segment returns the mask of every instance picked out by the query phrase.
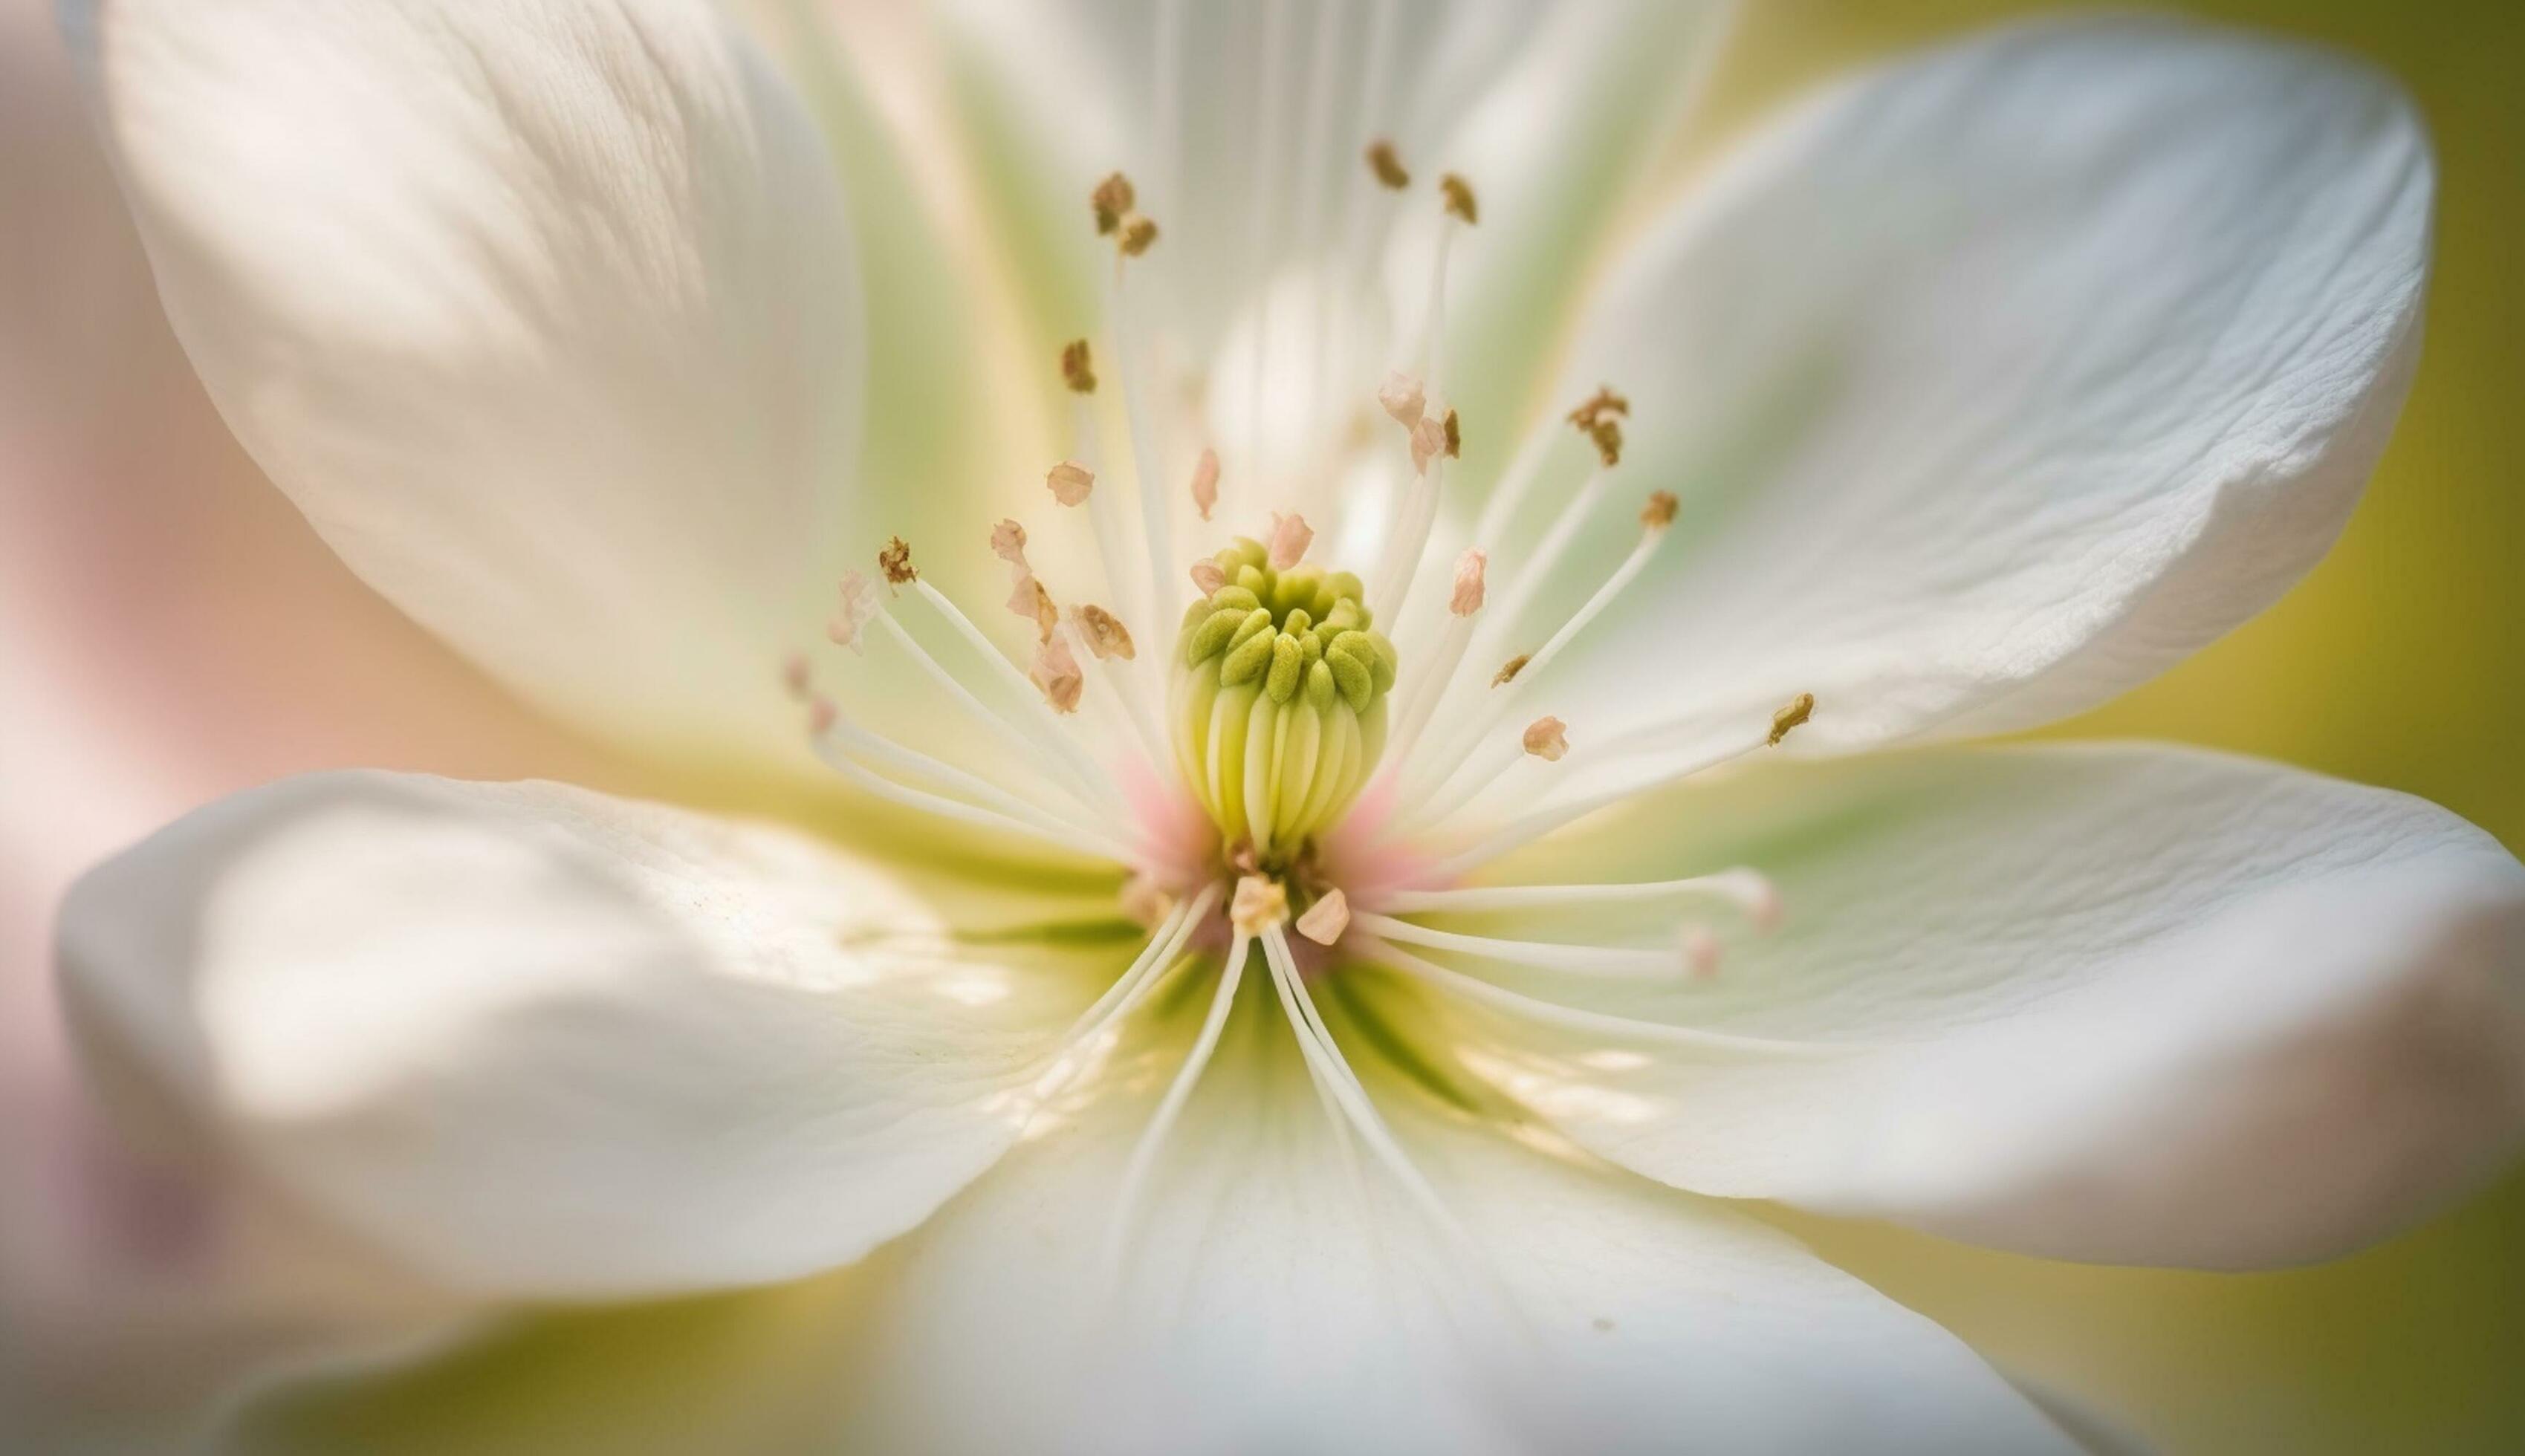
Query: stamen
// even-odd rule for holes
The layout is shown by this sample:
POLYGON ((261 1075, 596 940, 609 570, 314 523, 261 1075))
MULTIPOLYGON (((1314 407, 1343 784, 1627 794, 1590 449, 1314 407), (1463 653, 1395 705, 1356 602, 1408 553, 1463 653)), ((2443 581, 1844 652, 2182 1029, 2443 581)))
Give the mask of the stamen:
POLYGON ((1791 731, 1808 721, 1814 705, 1814 697, 1810 692, 1800 695, 1775 712, 1767 740, 1768 746, 1775 747, 1782 743, 1791 731))
POLYGON ((1052 709, 1028 688, 1033 684, 946 598, 925 582, 915 582, 915 590, 1020 698, 1033 708, 1057 756, 1064 763, 1076 787, 1088 796, 1086 802, 1092 808, 1121 816, 1125 811, 1106 773, 1063 731, 1052 709))
POLYGON ((1510 940, 1439 930, 1375 912, 1355 912, 1352 925, 1384 941, 1411 944, 1572 975, 1623 979, 1683 977, 1693 970, 1689 946, 1681 943, 1665 951, 1510 940))
POLYGON ((1531 660, 1531 654, 1520 654, 1507 661, 1492 677, 1491 686, 1498 689, 1514 681, 1531 660))
MULTIPOLYGON (((900 588, 916 580, 918 574, 911 560, 911 549, 901 536, 893 536, 879 553, 877 559, 880 571, 890 590, 899 595, 900 588)), ((845 589, 847 593, 848 588, 846 576, 845 589)))
POLYGON ((1863 1043, 1801 1041, 1720 1032, 1588 1010, 1529 996, 1443 965, 1389 944, 1370 941, 1361 947, 1365 962, 1397 971, 1437 988, 1536 1022, 1589 1034, 1714 1051, 1806 1057, 1850 1054, 1867 1049, 1863 1043))
POLYGON ((1101 181, 1091 194, 1090 203, 1098 235, 1113 235, 1118 230, 1125 216, 1134 211, 1137 199, 1135 189, 1124 174, 1116 170, 1101 181))
POLYGON ((1262 938, 1266 960, 1303 1056, 1360 1136, 1460 1256, 1478 1261, 1477 1246, 1444 1201, 1397 1142, 1334 1043, 1296 965, 1284 936, 1275 927, 1262 938))
POLYGON ((1286 891, 1279 881, 1258 875, 1246 875, 1237 881, 1229 912, 1231 926, 1239 936, 1255 937, 1288 919, 1288 904, 1286 891))
POLYGON ((1064 346, 1060 362, 1061 372, 1065 386, 1074 394, 1094 394, 1098 381, 1093 370, 1089 340, 1079 338, 1064 346))
POLYGON ((1240 933, 1234 938, 1203 1026, 1126 1165, 1117 1196, 1114 1218, 1109 1229, 1102 1261, 1110 1285, 1118 1281, 1123 1246, 1127 1241, 1147 1179, 1157 1156, 1214 1053, 1231 1011, 1253 943, 1251 936, 1240 933))
POLYGON ((1407 704, 1390 752, 1393 762, 1406 763, 1457 671, 1473 635, 1473 618, 1486 601, 1487 554, 1475 547, 1462 553, 1456 563, 1447 623, 1426 669, 1415 671, 1407 704))
MULTIPOLYGON (((1092 813, 1101 814, 1110 809, 1110 796, 1100 796, 1077 780, 1054 746, 1059 735, 1030 735, 1020 730, 1002 713, 992 708, 942 664, 888 613, 879 613, 874 619, 925 674, 956 701, 975 722, 1035 762, 1055 784, 1092 813)), ((1030 701, 1034 696, 1029 685, 1020 689, 1030 701)))
POLYGON ((1034 1096, 1038 1104, 1069 1082, 1084 1065, 1083 1059, 1073 1059, 1072 1052, 1098 1039, 1107 1029, 1131 1015, 1177 963, 1176 954, 1216 905, 1222 888, 1214 882, 1204 887, 1191 900, 1173 907, 1160 922, 1135 961, 1099 997, 1062 1038, 1051 1066, 1035 1085, 1034 1096))
POLYGON ((1711 898, 1736 907, 1761 932, 1777 928, 1783 908, 1778 890, 1767 877, 1751 868, 1736 868, 1707 875, 1644 883, 1528 885, 1390 892, 1378 898, 1377 909, 1391 913, 1460 912, 1634 902, 1675 898, 1711 898))
POLYGON ((829 734, 842 752, 929 780, 949 788, 983 806, 1061 837, 1064 843, 1095 845, 1110 857, 1128 859, 1131 853, 1120 842, 1052 806, 1029 801, 940 759, 903 746, 846 719, 829 698, 817 698, 810 724, 817 736, 829 734))
POLYGON ((1295 923, 1296 930, 1317 945, 1329 946, 1337 943, 1350 923, 1351 913, 1344 891, 1336 886, 1317 898, 1295 923))
MULTIPOLYGON (((1123 222, 1119 249, 1110 279, 1108 311, 1118 374, 1149 569, 1146 608, 1151 616, 1163 616, 1168 601, 1165 564, 1173 556, 1171 507, 1158 482, 1164 469, 1152 413, 1146 404, 1132 293, 1127 289, 1125 260, 1143 256, 1157 237, 1156 223, 1136 216, 1123 222)), ((1117 592, 1124 591, 1117 538, 1108 540, 1113 526, 1099 522, 1100 552, 1105 555, 1109 584, 1117 592)), ((1210 504, 1202 501, 1205 485, 1197 473, 1193 490, 1204 519, 1209 519, 1210 504)), ((1214 457, 1207 453, 1210 499, 1215 501, 1216 468, 1214 457)))
POLYGON ((1095 659, 1118 658, 1127 661, 1136 658, 1135 643, 1121 621, 1105 608, 1088 603, 1075 608, 1074 614, 1080 625, 1080 634, 1095 659))
POLYGON ((817 699, 811 710, 812 742, 818 758, 866 791, 908 807, 1000 833, 1014 834, 1047 843, 1072 852, 1126 861, 1133 855, 1116 842, 1072 831, 1054 830, 1029 821, 899 784, 862 765, 832 742, 830 733, 838 724, 838 714, 828 699, 817 699))
POLYGON ((1563 720, 1547 715, 1528 725, 1521 737, 1521 746, 1524 752, 1548 762, 1557 762, 1566 755, 1568 747, 1563 720))
POLYGON ((1386 413, 1407 430, 1415 430, 1423 417, 1426 402, 1425 391, 1421 381, 1406 373, 1396 371, 1391 373, 1377 391, 1377 401, 1386 413))
POLYGON ((1312 544, 1314 534, 1301 514, 1273 512, 1267 558, 1270 568, 1276 572, 1287 572, 1303 558, 1312 544))
POLYGON ((1438 185, 1447 214, 1466 225, 1475 225, 1478 221, 1478 210, 1476 200, 1468 182, 1461 174, 1451 172, 1441 175, 1438 185))
POLYGON ((1548 805, 1505 827, 1490 838, 1426 869, 1428 879, 1443 881, 1457 878, 1472 869, 1601 809, 1689 778, 1772 745, 1767 730, 1762 736, 1654 773, 1645 779, 1570 801, 1548 805))

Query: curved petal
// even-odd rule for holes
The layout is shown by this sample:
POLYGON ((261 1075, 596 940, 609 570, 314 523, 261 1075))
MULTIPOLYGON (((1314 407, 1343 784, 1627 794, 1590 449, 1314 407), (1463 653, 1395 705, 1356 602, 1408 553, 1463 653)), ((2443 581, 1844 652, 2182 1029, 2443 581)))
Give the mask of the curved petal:
MULTIPOLYGON (((1184 1026, 1117 1064, 1119 1082, 1018 1149, 914 1235, 821 1286, 749 1295, 761 1313, 739 1325, 728 1308, 678 1312, 650 1339, 606 1337, 610 1359, 689 1347, 667 1332, 724 1321, 711 1355, 778 1321, 817 1354, 780 1390, 734 1402, 679 1390, 675 1410, 719 1406, 731 1426, 683 1446, 727 1447, 729 1432, 779 1432, 793 1448, 950 1451, 1400 1451, 1673 1450, 1680 1444, 1735 1451, 2025 1451, 2075 1449, 1997 1374, 1951 1336, 1757 1225, 1539 1142, 1527 1148, 1371 1075, 1366 1081, 1478 1250, 1460 1255, 1372 1164, 1355 1181, 1305 1078, 1277 1008, 1250 994, 1163 1159, 1116 1283, 1099 1267, 1120 1173, 1182 1048, 1184 1026)), ((562 1361, 546 1336, 539 1381, 477 1360, 469 1383, 442 1367, 410 1383, 353 1384, 272 1403, 255 1415, 253 1450, 370 1447, 370 1432, 411 1438, 402 1421, 435 1419, 421 1449, 497 1449, 498 1429, 578 1430, 577 1403, 600 1409, 645 1383, 614 1365, 562 1361), (524 1423, 513 1407, 489 1422, 473 1392, 504 1389, 553 1401, 524 1423)), ((602 1417, 606 1431, 646 1425, 602 1417)))
POLYGON ((310 8, 272 0, 88 0, 66 7, 171 320, 231 429, 347 562, 381 593, 530 698, 652 749, 761 743, 789 720, 777 701, 780 643, 817 619, 799 596, 857 437, 862 324, 848 230, 824 152, 795 99, 703 0, 553 0, 427 6, 373 0, 310 8))
POLYGON ((914 1224, 1009 1145, 1022 1117, 1022 1076, 1093 983, 1016 959, 972 954, 913 887, 784 830, 728 823, 546 784, 476 785, 373 772, 305 776, 220 801, 85 876, 62 910, 61 956, 74 1022, 110 1082, 207 1125, 208 1135, 421 1270, 463 1287, 539 1295, 622 1295, 775 1280, 845 1262, 914 1224))
POLYGON ((1656 227, 1606 284, 1563 379, 1571 398, 1609 380, 1632 399, 1631 445, 1615 480, 1681 494, 1684 513, 1656 565, 1566 665, 1567 703, 1612 716, 1758 715, 1802 691, 1820 704, 1799 746, 1846 749, 1925 734, 1992 733, 2055 719, 2137 684, 2266 606, 2330 546, 2386 440, 2414 361, 2429 247, 2433 166, 2412 105, 2385 76, 2333 53, 2148 17, 2039 23, 1990 33, 1844 81, 1753 138, 1656 227))
MULTIPOLYGON (((1557 880, 1651 879, 1732 864, 1758 865, 1779 885, 1788 920, 1776 935, 1732 937, 1724 969, 1708 986, 1583 983, 1543 971, 1484 974, 1529 993, 1618 1017, 1790 1040, 1786 1050, 1675 1046, 1619 1022, 1578 1026, 1485 1010, 1464 1025, 1461 1058, 1595 1151, 1687 1189, 1901 1220, 1932 1231, 2045 1256, 2240 1268, 2328 1257, 2382 1236, 2433 1210, 2503 1162, 2525 1135, 2525 868, 2485 834, 2427 802, 2264 764, 2189 751, 2131 747, 1934 752, 1760 773, 1670 801, 1679 831, 1640 825, 1536 854, 1528 866, 1557 880)), ((1623 926, 1601 913, 1564 939, 1622 937, 1623 926)))

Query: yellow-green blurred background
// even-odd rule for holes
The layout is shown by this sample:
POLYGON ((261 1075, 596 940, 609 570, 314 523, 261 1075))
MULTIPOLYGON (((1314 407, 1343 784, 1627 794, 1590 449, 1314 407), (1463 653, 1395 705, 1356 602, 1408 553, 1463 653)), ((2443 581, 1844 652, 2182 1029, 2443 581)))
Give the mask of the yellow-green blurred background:
MULTIPOLYGON (((2440 166, 2438 249, 2422 366, 2399 429, 2363 503, 2334 553, 2277 607, 2156 683, 2046 736, 2152 736, 2246 751, 2425 796, 2525 849, 2525 5, 2512 0, 2207 0, 2176 9, 2336 44, 2391 71, 2415 96, 2434 133, 2440 166)), ((2177 1452, 2525 1452, 2525 1172, 2517 1172, 2422 1229, 2347 1261, 2299 1272, 2235 1276, 2080 1268, 1993 1254, 1920 1237, 1800 1220, 1795 1227, 1824 1251, 2018 1372, 2103 1396, 2145 1434, 2177 1452)), ((1752 0, 1713 101, 1721 127, 1837 66, 1983 23, 2048 8, 2018 0, 1752 0)))

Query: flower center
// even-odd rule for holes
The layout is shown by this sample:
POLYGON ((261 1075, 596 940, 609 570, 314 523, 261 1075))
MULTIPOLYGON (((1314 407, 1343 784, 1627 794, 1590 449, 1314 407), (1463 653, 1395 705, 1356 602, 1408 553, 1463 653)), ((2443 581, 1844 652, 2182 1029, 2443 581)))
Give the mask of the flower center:
POLYGON ((1249 848, 1254 861, 1275 870, 1303 853, 1311 839, 1346 812, 1378 763, 1387 738, 1386 697, 1396 678, 1398 659, 1390 641, 1373 629, 1358 576, 1296 564, 1285 525, 1271 546, 1244 537, 1195 566, 1195 580, 1209 591, 1183 613, 1169 697, 1173 749, 1182 777, 1219 830, 1231 854, 1249 848))

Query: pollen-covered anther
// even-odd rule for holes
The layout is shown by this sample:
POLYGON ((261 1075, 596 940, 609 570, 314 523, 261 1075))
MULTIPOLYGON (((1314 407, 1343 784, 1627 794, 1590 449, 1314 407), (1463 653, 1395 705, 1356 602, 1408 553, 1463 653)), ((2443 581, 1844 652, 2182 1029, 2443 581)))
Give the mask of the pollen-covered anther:
POLYGON ((1444 421, 1439 417, 1423 414, 1411 430, 1411 457, 1415 473, 1425 474, 1432 460, 1448 452, 1448 434, 1444 421))
POLYGON ((1531 654, 1520 654, 1507 661, 1495 674, 1491 681, 1491 687, 1497 688, 1506 686, 1513 681, 1531 659, 1531 654))
POLYGON ((877 560, 882 576, 891 589, 898 589, 917 579, 918 571, 912 563, 911 549, 906 541, 899 536, 893 536, 878 554, 877 560))
POLYGON ((1188 571, 1192 581, 1205 598, 1214 593, 1227 584, 1228 578, 1225 568, 1214 558, 1203 558, 1192 563, 1188 571))
POLYGON ((1528 725, 1521 736, 1521 744, 1525 753, 1549 762, 1558 762, 1567 754, 1566 723, 1555 716, 1545 716, 1528 725))
POLYGON ((1449 609, 1454 616, 1466 617, 1479 610, 1486 599, 1486 577, 1487 554, 1479 548, 1468 548, 1458 558, 1455 567, 1449 609))
POLYGON ((1064 345, 1060 360, 1061 373, 1065 386, 1075 394, 1092 394, 1097 386, 1097 379, 1093 369, 1091 347, 1087 339, 1080 338, 1064 345))
POLYGON ((1627 416, 1630 412, 1629 401, 1607 384, 1572 410, 1567 416, 1568 421, 1583 432, 1592 432, 1597 425, 1607 421, 1609 416, 1627 416))
POLYGON ((1652 533, 1660 532, 1671 526, 1679 511, 1679 502, 1672 493, 1664 491, 1652 492, 1640 512, 1639 519, 1644 529, 1652 533))
POLYGON ((1058 713, 1067 714, 1076 711, 1083 689, 1083 675, 1079 664, 1064 640, 1057 636, 1049 636, 1038 645, 1028 677, 1043 695, 1048 704, 1058 713))
POLYGON ((1035 622, 1039 641, 1049 641, 1059 624, 1060 614, 1049 592, 1029 570, 1019 569, 1008 605, 1010 611, 1035 622))
POLYGON ((1076 607, 1073 614, 1079 628, 1079 635, 1093 655, 1100 660, 1133 660, 1137 656, 1134 641, 1122 622, 1108 609, 1088 603, 1076 607))
POLYGON ((1603 417, 1582 428, 1599 454, 1601 462, 1607 469, 1618 465, 1624 442, 1619 422, 1611 417, 1603 417))
POLYGON ((1288 920, 1287 891, 1277 880, 1259 875, 1247 875, 1239 879, 1232 898, 1229 912, 1230 924, 1238 936, 1259 937, 1262 932, 1288 920))
POLYGON ((1126 257, 1137 258, 1145 255, 1158 239, 1159 227, 1153 219, 1141 214, 1131 214, 1123 218, 1119 227, 1117 243, 1120 253, 1126 257))
POLYGON ((1024 553, 1028 537, 1020 523, 1013 519, 1003 519, 992 528, 990 543, 993 554, 1019 570, 1029 569, 1024 553))
POLYGON ((1399 191, 1407 189, 1411 182, 1411 173, 1404 166, 1394 145, 1389 140, 1379 139, 1371 142, 1364 150, 1364 159, 1371 173, 1380 184, 1391 190, 1399 191))
POLYGON ((1136 189, 1123 173, 1115 171, 1103 178, 1091 193, 1090 204, 1099 236, 1112 235, 1119 230, 1125 218, 1136 206, 1136 189))
POLYGON ((1425 388, 1421 380, 1397 370, 1391 373, 1377 391, 1377 400, 1381 408, 1394 419, 1408 430, 1414 430, 1421 422, 1426 407, 1425 388))
POLYGON ((1064 507, 1078 507, 1088 500, 1097 478, 1086 466, 1075 461, 1064 461, 1047 471, 1046 483, 1057 503, 1064 507))
POLYGON ((1242 537, 1210 558, 1214 571, 1195 571, 1196 584, 1215 581, 1182 617, 1170 700, 1177 765, 1229 845, 1247 844, 1266 864, 1299 848, 1346 811, 1374 769, 1385 743, 1388 698, 1399 662, 1391 644, 1373 628, 1359 577, 1301 564, 1303 523, 1284 515, 1274 532, 1275 546, 1242 537))
POLYGON ((1351 915, 1345 893, 1340 888, 1333 888, 1317 898, 1295 922, 1295 928, 1299 934, 1320 946, 1329 946, 1337 943, 1348 927, 1351 915))
POLYGON ((1197 461, 1190 487, 1191 495, 1201 519, 1207 521, 1211 519, 1218 498, 1220 464, 1216 450, 1205 447, 1197 461))
POLYGON ((1458 412, 1451 407, 1443 417, 1441 434, 1444 452, 1451 459, 1460 458, 1461 453, 1461 432, 1458 412))
POLYGON ((1438 184, 1446 213, 1468 226, 1478 223, 1478 206, 1473 192, 1468 182, 1460 173, 1450 172, 1441 176, 1438 184))
POLYGON ((1774 712, 1766 742, 1768 746, 1776 747, 1795 729, 1808 721, 1814 706, 1814 696, 1810 693, 1803 693, 1774 712))
MULTIPOLYGON (((838 612, 827 623, 827 636, 835 644, 863 655, 862 632, 880 607, 874 585, 858 571, 847 571, 840 580, 838 612)), ((903 565, 909 579, 908 548, 904 548, 903 565)))
POLYGON ((1274 572, 1285 572, 1302 560, 1312 544, 1314 533, 1301 514, 1272 512, 1273 524, 1267 550, 1267 563, 1274 572))

